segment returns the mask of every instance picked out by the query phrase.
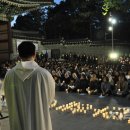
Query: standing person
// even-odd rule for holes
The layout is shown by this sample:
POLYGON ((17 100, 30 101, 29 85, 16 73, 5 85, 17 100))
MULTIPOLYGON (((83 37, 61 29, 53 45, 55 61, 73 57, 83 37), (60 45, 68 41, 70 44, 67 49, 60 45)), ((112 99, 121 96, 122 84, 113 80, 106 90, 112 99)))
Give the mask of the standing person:
POLYGON ((3 117, 2 112, 1 113, 2 110, 2 106, 1 97, 2 93, 1 95, 2 84, 2 80, 0 78, 0 117, 3 117))
POLYGON ((54 99, 55 93, 55 84, 54 80, 51 75, 48 71, 40 67, 34 60, 36 55, 35 50, 35 46, 32 42, 24 41, 18 47, 19 57, 20 55, 21 61, 17 65, 8 72, 5 78, 4 85, 5 92, 5 96, 7 100, 8 110, 9 110, 10 126, 10 130, 52 130, 52 128, 49 110, 49 106, 54 99))
POLYGON ((4 65, 3 67, 4 63, 1 67, 0 65, 0 117, 4 117, 2 115, 2 107, 5 106, 6 106, 6 102, 4 97, 5 97, 3 85, 4 80, 7 70, 5 67, 4 65))

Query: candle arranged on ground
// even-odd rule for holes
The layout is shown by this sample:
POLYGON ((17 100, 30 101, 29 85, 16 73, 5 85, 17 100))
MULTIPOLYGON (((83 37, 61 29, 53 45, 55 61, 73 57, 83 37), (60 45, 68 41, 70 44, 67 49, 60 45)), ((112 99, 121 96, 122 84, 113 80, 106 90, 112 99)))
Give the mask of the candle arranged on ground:
MULTIPOLYGON (((74 115, 79 114, 77 113, 85 115, 87 114, 87 110, 90 114, 92 111, 92 115, 95 119, 97 117, 101 117, 105 120, 110 120, 110 119, 118 121, 116 120, 124 120, 125 114, 128 115, 126 114, 130 113, 130 109, 129 108, 117 107, 117 108, 114 106, 110 108, 111 107, 107 106, 103 108, 98 109, 92 105, 90 104, 86 104, 74 101, 72 102, 70 102, 66 104, 64 104, 57 106, 58 102, 57 104, 57 100, 55 100, 50 106, 50 108, 55 108, 56 111, 65 112, 69 112, 73 114, 74 115)), ((130 124, 130 119, 126 118, 128 119, 128 124, 130 124)))
POLYGON ((130 124, 130 118, 128 121, 128 124, 130 124))
POLYGON ((65 93, 68 93, 68 89, 64 90, 67 92, 65 93))
POLYGON ((93 107, 91 104, 90 107, 91 111, 93 107))
POLYGON ((113 107, 113 110, 116 110, 116 107, 113 107))

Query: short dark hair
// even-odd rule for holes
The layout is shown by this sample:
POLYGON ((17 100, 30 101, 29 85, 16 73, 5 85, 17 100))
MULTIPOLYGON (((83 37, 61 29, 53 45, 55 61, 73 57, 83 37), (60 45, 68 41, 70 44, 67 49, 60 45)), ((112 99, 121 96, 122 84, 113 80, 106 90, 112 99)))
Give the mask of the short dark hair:
POLYGON ((34 55, 35 55, 35 44, 34 46, 33 42, 29 41, 23 41, 18 47, 19 56, 22 58, 28 58, 34 55))

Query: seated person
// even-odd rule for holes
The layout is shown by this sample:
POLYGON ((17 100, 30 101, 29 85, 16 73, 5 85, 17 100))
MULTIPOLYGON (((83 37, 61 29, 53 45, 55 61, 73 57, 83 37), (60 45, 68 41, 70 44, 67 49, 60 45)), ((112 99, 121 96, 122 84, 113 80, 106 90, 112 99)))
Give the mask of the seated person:
POLYGON ((68 85, 70 84, 70 79, 71 79, 69 74, 68 71, 64 74, 64 78, 60 85, 60 91, 66 91, 64 90, 68 89, 68 85))
POLYGON ((125 74, 123 74, 119 75, 119 77, 117 83, 115 87, 115 93, 113 94, 120 96, 126 96, 128 93, 128 82, 125 77, 125 74))
POLYGON ((110 95, 111 91, 111 84, 109 83, 109 79, 106 75, 105 77, 104 75, 103 80, 101 84, 101 95, 104 96, 110 95))
POLYGON ((97 94, 99 90, 99 82, 97 78, 96 74, 92 74, 92 77, 91 75, 89 86, 86 90, 90 96, 92 94, 97 94))
POLYGON ((55 75, 53 78, 54 78, 55 82, 55 89, 56 91, 60 91, 61 90, 60 87, 61 84, 60 79, 59 77, 55 75))
POLYGON ((128 71, 128 74, 126 76, 127 82, 128 80, 128 86, 129 92, 130 94, 130 71, 128 71))
POLYGON ((72 92, 76 92, 80 85, 80 81, 76 73, 72 73, 72 76, 70 84, 68 86, 68 91, 72 92))
POLYGON ((85 93, 86 91, 86 87, 87 89, 89 85, 89 81, 87 79, 85 74, 81 73, 80 81, 79 88, 76 90, 79 92, 85 93))

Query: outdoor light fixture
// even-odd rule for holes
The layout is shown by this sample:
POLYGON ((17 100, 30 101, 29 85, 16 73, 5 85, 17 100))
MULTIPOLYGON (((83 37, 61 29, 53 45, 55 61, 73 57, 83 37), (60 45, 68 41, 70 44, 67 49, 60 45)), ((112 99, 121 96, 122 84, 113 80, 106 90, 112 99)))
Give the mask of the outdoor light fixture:
POLYGON ((114 26, 117 22, 115 18, 111 17, 108 19, 111 25, 109 28, 110 29, 108 30, 112 32, 112 53, 114 50, 114 46, 113 33, 114 29, 113 24, 114 26))
POLYGON ((116 60, 118 57, 118 53, 114 52, 111 52, 109 55, 110 59, 116 60))
POLYGON ((110 23, 115 24, 117 23, 116 19, 111 17, 110 16, 109 21, 110 23))
POLYGON ((114 30, 113 29, 113 27, 111 26, 107 29, 110 31, 114 30))

